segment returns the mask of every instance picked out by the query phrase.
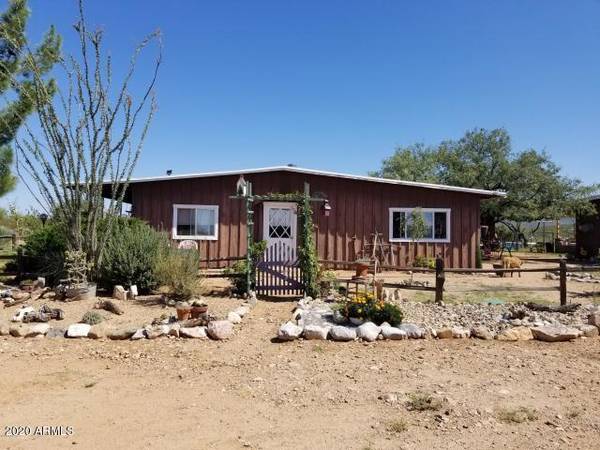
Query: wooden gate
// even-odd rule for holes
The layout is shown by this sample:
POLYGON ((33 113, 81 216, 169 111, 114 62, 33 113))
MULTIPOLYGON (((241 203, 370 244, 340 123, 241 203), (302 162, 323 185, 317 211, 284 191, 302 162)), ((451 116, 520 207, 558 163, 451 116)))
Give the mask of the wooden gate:
POLYGON ((302 272, 298 264, 295 248, 283 242, 275 242, 267 248, 257 264, 256 275, 256 290, 258 295, 277 296, 301 296, 304 292, 304 285, 302 281, 302 272))

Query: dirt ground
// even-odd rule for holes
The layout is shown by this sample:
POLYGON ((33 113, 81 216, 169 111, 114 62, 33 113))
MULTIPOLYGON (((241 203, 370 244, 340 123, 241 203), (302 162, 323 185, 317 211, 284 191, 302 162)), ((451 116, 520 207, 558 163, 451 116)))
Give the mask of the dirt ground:
MULTIPOLYGON (((279 325, 288 318, 295 302, 291 301, 261 301, 236 329, 236 336, 228 342, 168 339, 134 341, 110 341, 0 338, 0 448, 238 448, 351 449, 574 448, 585 449, 600 448, 600 378, 600 338, 582 339, 570 343, 508 342, 469 340, 424 340, 337 343, 326 341, 272 342, 279 325), (6 426, 49 426, 73 427, 71 436, 5 436, 6 426), (407 400, 416 392, 429 394, 441 402, 438 410, 412 411, 407 408, 407 400), (520 408, 527 408, 531 420, 520 423, 505 422, 520 408)), ((457 276, 455 285, 472 283, 472 287, 500 281, 486 277, 457 276)), ((543 274, 528 274, 529 282, 558 284, 542 279, 543 274)), ((517 278, 502 281, 519 285, 517 278)), ((213 302, 227 302, 231 300, 213 298, 213 302)))

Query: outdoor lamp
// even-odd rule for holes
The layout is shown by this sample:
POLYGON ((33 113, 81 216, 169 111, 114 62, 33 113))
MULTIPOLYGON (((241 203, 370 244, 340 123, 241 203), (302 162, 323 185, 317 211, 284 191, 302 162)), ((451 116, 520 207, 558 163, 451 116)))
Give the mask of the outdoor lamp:
POLYGON ((332 208, 327 199, 325 201, 322 207, 324 214, 327 218, 330 214, 330 212, 332 208))

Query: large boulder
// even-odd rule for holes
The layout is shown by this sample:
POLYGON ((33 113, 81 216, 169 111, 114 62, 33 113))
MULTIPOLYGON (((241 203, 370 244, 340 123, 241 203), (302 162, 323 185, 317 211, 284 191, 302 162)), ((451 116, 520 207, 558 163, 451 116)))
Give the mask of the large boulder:
POLYGON ((200 339, 207 338, 206 328, 202 326, 194 327, 189 328, 183 327, 179 329, 180 336, 187 338, 193 338, 200 339))
POLYGON ((107 337, 112 340, 126 340, 131 338, 137 330, 137 328, 126 327, 124 328, 114 329, 107 332, 107 337))
POLYGON ((277 335, 278 339, 284 341, 291 341, 299 338, 303 332, 302 328, 289 321, 288 321, 279 328, 277 335))
POLYGON ((533 340, 533 335, 531 329, 522 325, 517 327, 507 328, 499 333, 496 337, 496 340, 507 341, 533 340))
POLYGON ((303 337, 308 340, 326 340, 330 329, 330 327, 322 326, 313 324, 311 325, 305 325, 303 332, 303 337))
POLYGON ((568 341, 576 339, 580 336, 579 330, 572 328, 564 327, 546 326, 541 327, 535 327, 531 329, 534 339, 546 342, 559 342, 568 341))
POLYGON ((381 331, 381 328, 372 322, 366 322, 357 328, 356 333, 357 337, 362 339, 368 342, 376 341, 381 331))
POLYGON ((420 339, 425 337, 425 330, 414 324, 407 323, 405 324, 401 324, 398 328, 403 331, 407 334, 408 338, 415 339, 420 339))
POLYGON ((67 331, 63 328, 56 328, 52 327, 47 331, 46 336, 48 338, 64 338, 67 331))
POLYGON ((351 327, 341 326, 335 326, 330 329, 329 335, 332 340, 337 341, 350 341, 355 340, 357 336, 356 329, 351 327))
POLYGON ((127 292, 122 285, 115 285, 113 291, 113 298, 123 301, 127 300, 127 292))
POLYGON ((89 332, 91 328, 91 325, 83 323, 76 323, 70 325, 67 330, 66 336, 70 338, 80 338, 87 337, 89 332))
POLYGON ((494 335, 487 327, 483 326, 477 326, 471 329, 471 336, 472 336, 479 339, 488 340, 492 340, 494 339, 494 335))
POLYGON ((223 340, 229 338, 233 333, 233 324, 226 320, 210 321, 207 328, 207 333, 212 339, 219 340, 223 340))
POLYGON ((396 327, 393 327, 386 323, 381 325, 381 334, 384 339, 395 340, 400 340, 407 339, 408 337, 406 332, 396 327))
POLYGON ((452 339, 453 337, 453 333, 452 328, 446 327, 444 327, 436 330, 436 334, 439 339, 452 339))
POLYGON ((227 316, 227 320, 233 324, 238 324, 242 322, 242 317, 234 311, 230 312, 229 312, 227 316))

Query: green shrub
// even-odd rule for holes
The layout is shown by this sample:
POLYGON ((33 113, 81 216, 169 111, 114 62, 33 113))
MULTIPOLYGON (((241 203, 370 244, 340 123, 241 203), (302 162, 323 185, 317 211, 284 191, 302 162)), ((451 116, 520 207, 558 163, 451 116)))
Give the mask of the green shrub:
POLYGON ((81 323, 83 323, 91 325, 95 325, 103 321, 104 319, 102 315, 99 312, 95 311, 87 311, 82 318, 81 323))
POLYGON ((251 267, 249 267, 246 259, 237 261, 230 267, 225 269, 224 274, 230 278, 234 292, 239 295, 243 295, 248 291, 247 280, 248 271, 251 271, 251 276, 252 284, 250 288, 254 288, 255 273, 256 265, 260 257, 264 252, 266 248, 266 241, 262 240, 252 244, 250 251, 251 267))
POLYGON ((155 272, 156 261, 161 249, 168 247, 168 240, 165 234, 157 231, 140 219, 119 217, 115 219, 106 244, 99 269, 99 282, 101 286, 109 289, 116 285, 122 285, 126 287, 136 285, 142 294, 157 287, 158 281, 155 272))
POLYGON ((44 277, 49 285, 54 285, 61 279, 65 277, 64 260, 64 256, 67 245, 63 228, 57 222, 48 222, 44 227, 40 227, 31 232, 27 237, 24 245, 19 248, 17 259, 19 266, 23 272, 44 277))
POLYGON ((160 251, 157 257, 154 270, 158 281, 160 285, 166 287, 170 296, 177 300, 187 300, 199 294, 201 285, 201 280, 198 273, 200 264, 199 252, 196 250, 187 250, 168 247, 164 247, 160 251))
POLYGON ((419 267, 426 268, 435 269, 435 258, 426 257, 426 256, 425 256, 420 255, 416 256, 413 263, 413 267, 419 267))

